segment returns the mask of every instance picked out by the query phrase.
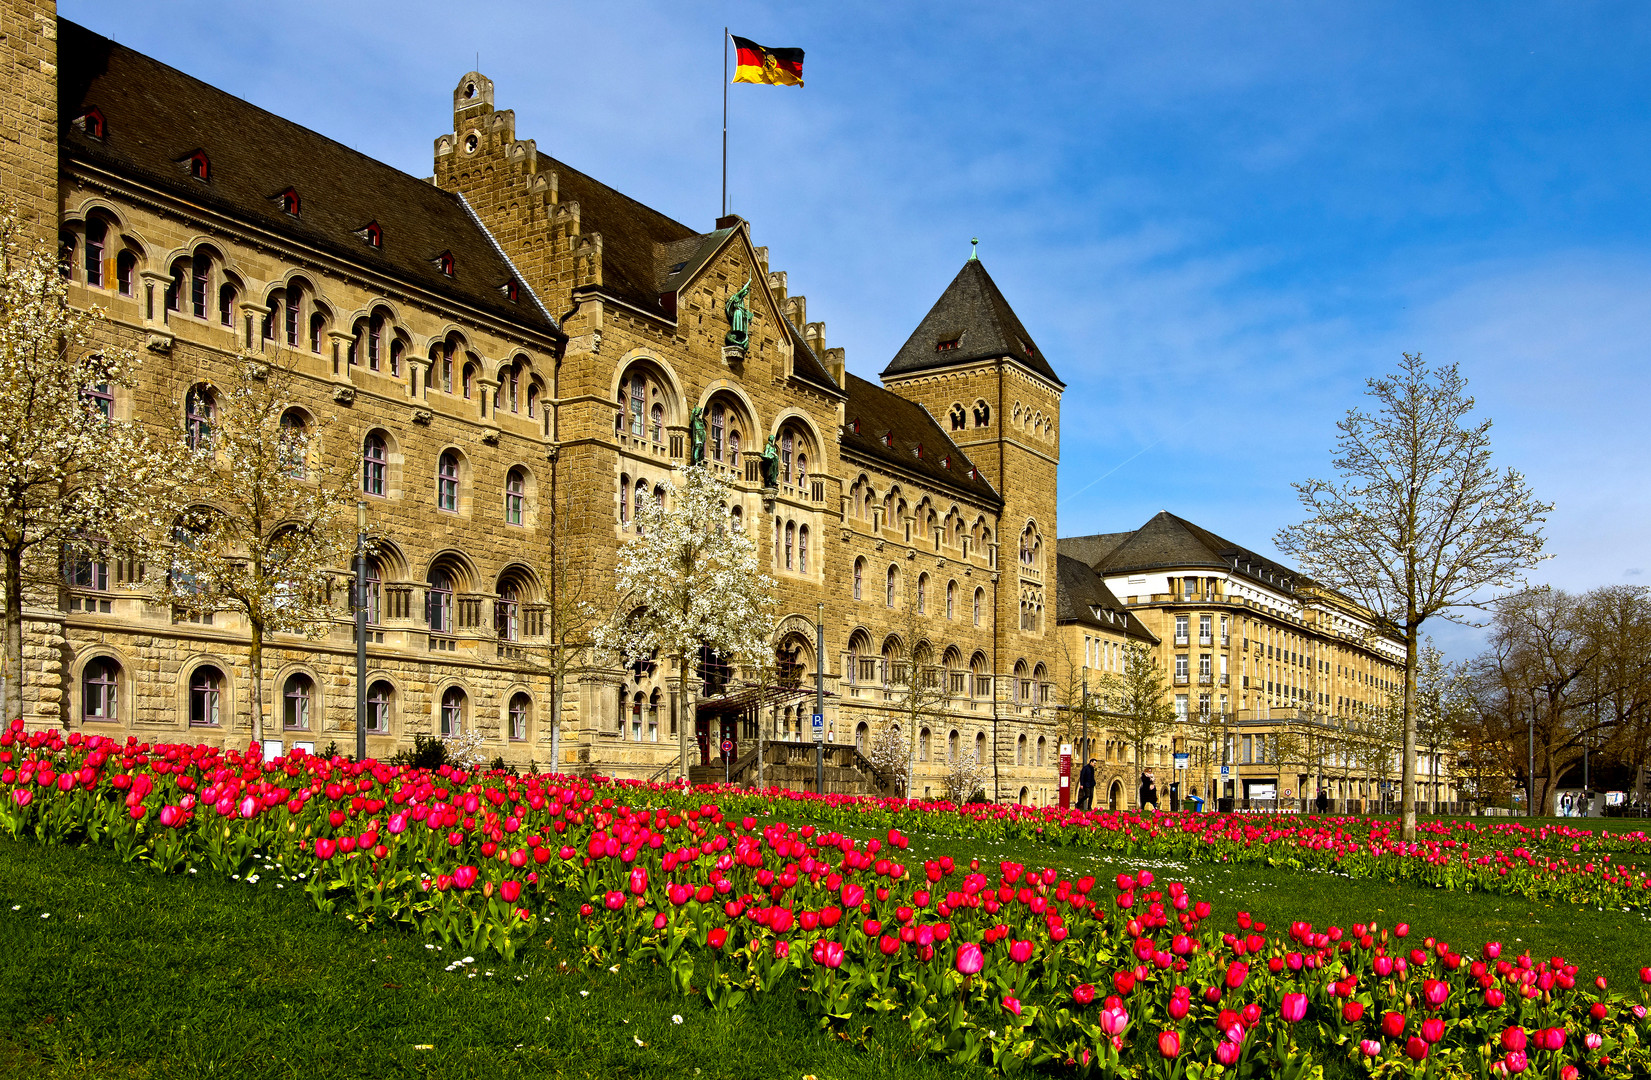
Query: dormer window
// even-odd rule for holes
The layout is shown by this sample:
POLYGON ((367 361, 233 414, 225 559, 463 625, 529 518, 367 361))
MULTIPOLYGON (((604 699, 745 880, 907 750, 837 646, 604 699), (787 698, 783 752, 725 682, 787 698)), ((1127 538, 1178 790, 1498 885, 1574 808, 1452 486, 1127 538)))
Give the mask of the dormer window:
POLYGON ((451 277, 455 276, 455 263, 453 255, 450 251, 444 251, 439 255, 435 261, 437 267, 442 274, 447 277, 451 277))
POLYGON ((369 223, 356 233, 370 246, 376 248, 382 248, 383 235, 381 227, 375 221, 369 223))
POLYGON ((914 457, 922 460, 923 454, 923 446, 919 443, 914 448, 914 457))
POLYGON ((939 341, 936 346, 936 352, 952 351, 960 347, 961 336, 947 340, 939 341))
POLYGON ((283 213, 296 217, 300 215, 300 197, 294 188, 290 187, 276 196, 276 200, 283 213))
POLYGON ((519 284, 516 280, 512 279, 507 281, 503 287, 503 291, 506 298, 509 302, 514 303, 518 302, 519 298, 519 284))
POLYGON ((196 150, 185 157, 182 161, 190 176, 203 182, 209 182, 211 170, 209 159, 204 150, 196 150))
POLYGON ((892 448, 894 444, 894 436, 892 430, 886 432, 883 438, 883 441, 886 447, 892 448))
POLYGON ((85 110, 73 121, 88 137, 101 140, 105 137, 105 119, 99 110, 93 106, 85 110))
POLYGON ((850 426, 851 432, 856 435, 860 433, 860 420, 857 418, 851 421, 850 426))
POLYGON ((942 467, 949 470, 951 463, 949 455, 942 457, 940 463, 942 467))

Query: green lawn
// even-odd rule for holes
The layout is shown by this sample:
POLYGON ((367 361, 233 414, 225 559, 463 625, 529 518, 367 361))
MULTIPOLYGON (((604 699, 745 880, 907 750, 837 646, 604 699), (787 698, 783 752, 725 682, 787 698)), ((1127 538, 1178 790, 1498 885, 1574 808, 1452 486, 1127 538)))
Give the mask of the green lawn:
MULTIPOLYGON (((192 875, 166 877, 122 864, 108 851, 45 847, 0 840, 0 1059, 0 1076, 61 1077, 694 1077, 884 1077, 968 1076, 971 1071, 908 1058, 899 1020, 868 1021, 850 1040, 824 1036, 785 999, 764 1000, 726 1015, 676 995, 658 969, 587 967, 561 947, 570 924, 549 919, 548 946, 532 947, 514 964, 480 963, 444 970, 459 958, 406 935, 362 934, 342 919, 317 914, 292 890, 192 875)), ((1269 872, 1253 867, 1116 861, 1069 849, 915 836, 903 859, 914 868, 926 857, 1015 861, 1097 876, 1150 867, 1165 880, 1182 879, 1224 919, 1244 909, 1280 928, 1293 919, 1348 925, 1358 920, 1407 921, 1466 950, 1491 937, 1544 956, 1558 953, 1621 984, 1651 959, 1651 928, 1644 914, 1556 908, 1506 897, 1448 894, 1318 873, 1269 872)))

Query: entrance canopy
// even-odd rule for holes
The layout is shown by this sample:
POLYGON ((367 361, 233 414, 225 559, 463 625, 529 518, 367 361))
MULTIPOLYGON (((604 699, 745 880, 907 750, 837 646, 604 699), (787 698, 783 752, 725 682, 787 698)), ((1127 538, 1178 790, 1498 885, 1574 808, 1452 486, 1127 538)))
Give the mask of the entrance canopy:
MULTIPOLYGON (((815 696, 815 690, 811 688, 774 686, 764 687, 748 685, 718 696, 698 698, 695 705, 697 717, 707 717, 743 713, 768 707, 783 707, 815 696)), ((826 697, 830 698, 838 696, 827 691, 826 697)))

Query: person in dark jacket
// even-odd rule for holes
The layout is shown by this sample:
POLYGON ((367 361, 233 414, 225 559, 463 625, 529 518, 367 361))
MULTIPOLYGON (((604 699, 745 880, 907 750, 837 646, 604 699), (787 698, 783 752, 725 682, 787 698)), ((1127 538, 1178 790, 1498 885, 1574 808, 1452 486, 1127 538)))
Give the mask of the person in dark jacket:
POLYGON ((1081 769, 1079 777, 1077 809, 1088 811, 1092 809, 1093 794, 1096 778, 1096 759, 1090 758, 1081 769))
POLYGON ((1329 801, 1326 789, 1321 787, 1318 792, 1316 799, 1316 807, 1318 815, 1323 815, 1327 813, 1329 801))
POLYGON ((1158 794, 1151 770, 1143 772, 1140 783, 1138 805, 1141 811, 1145 811, 1150 806, 1155 812, 1158 802, 1158 794))

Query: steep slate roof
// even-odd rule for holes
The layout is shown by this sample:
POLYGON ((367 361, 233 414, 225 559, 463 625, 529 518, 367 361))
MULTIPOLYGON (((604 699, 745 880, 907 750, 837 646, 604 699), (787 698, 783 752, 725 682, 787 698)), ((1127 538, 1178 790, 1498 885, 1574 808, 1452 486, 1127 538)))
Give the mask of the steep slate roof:
POLYGON ((841 434, 841 448, 881 462, 893 473, 940 482, 991 507, 1001 506, 1001 497, 980 474, 970 478, 972 464, 923 407, 848 372, 845 413, 846 421, 841 434), (893 432, 892 447, 883 442, 886 434, 893 432), (914 452, 919 444, 924 449, 921 459, 914 452), (950 468, 940 463, 949 456, 950 468), (853 430, 858 420, 859 432, 853 430))
POLYGON ((979 260, 970 258, 883 372, 882 378, 950 367, 979 360, 1008 357, 1058 386, 1064 386, 979 260), (956 347, 941 351, 939 345, 955 341, 956 347))
POLYGON ((521 282, 521 300, 511 304, 502 289, 517 274, 462 199, 61 18, 58 37, 60 139, 69 157, 139 181, 201 207, 281 235, 383 274, 533 329, 559 336, 559 330, 521 282), (72 121, 92 106, 106 119, 105 137, 95 140, 72 121), (189 176, 186 158, 198 149, 206 153, 211 171, 207 183, 189 176), (276 198, 290 186, 300 197, 300 215, 283 213, 276 198), (382 248, 373 248, 357 233, 375 220, 383 232, 382 248), (445 250, 454 257, 455 276, 442 275, 436 261, 445 250))
POLYGON ((1134 533, 1131 532, 1119 532, 1077 537, 1061 538, 1057 540, 1057 549, 1060 554, 1072 557, 1091 567, 1099 565, 1103 558, 1114 550, 1134 533))
POLYGON ((1161 511, 1104 557, 1094 568, 1111 576, 1122 573, 1186 568, 1219 569, 1234 572, 1267 586, 1279 588, 1283 579, 1298 585, 1314 584, 1309 578, 1293 569, 1236 544, 1166 511, 1161 511))
POLYGON ((1111 591, 1095 570, 1077 558, 1057 553, 1057 623, 1076 623, 1114 631, 1121 630, 1128 636, 1153 644, 1159 640, 1111 591), (1095 614, 1096 607, 1112 614, 1114 621, 1095 614))

